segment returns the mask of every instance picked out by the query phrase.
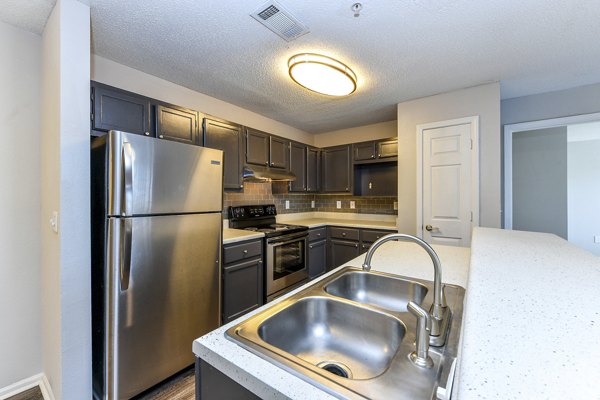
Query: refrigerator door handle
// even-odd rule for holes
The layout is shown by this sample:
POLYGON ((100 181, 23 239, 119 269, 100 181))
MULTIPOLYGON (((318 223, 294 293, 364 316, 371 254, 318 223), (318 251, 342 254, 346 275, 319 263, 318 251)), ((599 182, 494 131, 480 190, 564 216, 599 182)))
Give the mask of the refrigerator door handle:
POLYGON ((133 197, 133 152, 131 144, 127 142, 124 142, 122 148, 122 175, 123 189, 121 192, 121 205, 122 209, 121 216, 130 216, 132 211, 133 197))
POLYGON ((128 218, 123 218, 121 221, 119 251, 121 255, 120 262, 120 283, 121 291, 126 291, 129 287, 131 265, 132 233, 132 219, 128 218))

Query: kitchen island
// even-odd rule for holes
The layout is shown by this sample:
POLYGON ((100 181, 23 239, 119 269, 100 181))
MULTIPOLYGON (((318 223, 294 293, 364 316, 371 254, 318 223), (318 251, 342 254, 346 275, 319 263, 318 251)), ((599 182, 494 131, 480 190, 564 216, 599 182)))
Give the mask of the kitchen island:
MULTIPOLYGON (((462 399, 489 398, 501 399, 564 398, 598 398, 594 376, 600 368, 600 309, 598 301, 600 274, 600 259, 553 235, 482 228, 475 228, 471 250, 444 246, 433 246, 442 261, 443 282, 460 285, 467 288, 460 364, 455 383, 454 398, 462 399)), ((225 337, 224 332, 230 327, 271 305, 271 303, 196 340, 193 345, 195 354, 261 398, 328 399, 332 397, 294 375, 247 351, 225 337)), ((414 244, 390 242, 383 245, 374 256, 372 264, 374 270, 428 280, 433 280, 433 269, 426 253, 414 244)), ((361 266, 364 256, 360 256, 345 265, 361 266)))

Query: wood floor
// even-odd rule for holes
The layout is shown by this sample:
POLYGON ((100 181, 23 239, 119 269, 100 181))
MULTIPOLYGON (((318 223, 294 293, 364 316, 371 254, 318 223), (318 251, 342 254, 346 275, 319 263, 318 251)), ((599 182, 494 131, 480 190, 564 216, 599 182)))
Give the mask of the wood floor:
POLYGON ((36 386, 32 388, 12 396, 6 399, 7 400, 44 400, 44 398, 39 386, 36 386))
POLYGON ((177 375, 143 393, 135 398, 135 400, 194 400, 195 396, 195 380, 194 369, 192 366, 191 368, 182 372, 177 375))

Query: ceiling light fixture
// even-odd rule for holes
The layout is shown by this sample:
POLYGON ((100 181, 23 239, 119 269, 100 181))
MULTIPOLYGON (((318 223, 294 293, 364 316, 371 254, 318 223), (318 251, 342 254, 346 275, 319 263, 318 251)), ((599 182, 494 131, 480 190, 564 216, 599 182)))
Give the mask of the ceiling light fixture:
POLYGON ((288 62, 289 73, 291 78, 300 85, 312 91, 326 95, 333 96, 346 96, 351 94, 357 89, 357 78, 355 73, 346 65, 332 58, 321 55, 309 53, 302 53, 291 57, 288 62))

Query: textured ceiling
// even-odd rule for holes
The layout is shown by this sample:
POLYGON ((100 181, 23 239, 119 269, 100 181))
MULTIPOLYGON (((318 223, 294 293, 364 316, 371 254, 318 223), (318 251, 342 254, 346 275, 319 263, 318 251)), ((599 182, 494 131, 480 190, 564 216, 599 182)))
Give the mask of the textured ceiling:
POLYGON ((57 0, 0 0, 0 20, 7 23, 37 34, 41 34, 45 26, 47 20, 57 0))
MULTIPOLYGON (((355 19, 350 9, 355 0, 280 0, 282 4, 312 31, 288 44, 249 16, 264 0, 91 0, 93 52, 99 55, 237 105, 310 132, 321 132, 395 119, 397 102, 499 80, 504 98, 561 89, 600 81, 600 23, 600 0, 563 0, 364 0, 361 16, 355 19), (290 56, 304 51, 317 52, 332 56, 352 67, 359 77, 359 89, 348 98, 334 99, 308 92, 294 84, 287 75, 286 62, 290 56)), ((46 19, 15 11, 7 14, 21 15, 31 31, 40 32, 46 19)), ((24 3, 36 3, 47 17, 46 7, 52 1, 1 1, 25 10, 24 3)), ((1 10, 0 19, 11 22, 3 16, 7 10, 1 10)))

